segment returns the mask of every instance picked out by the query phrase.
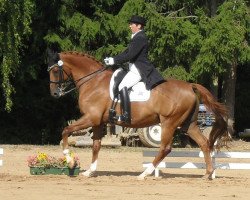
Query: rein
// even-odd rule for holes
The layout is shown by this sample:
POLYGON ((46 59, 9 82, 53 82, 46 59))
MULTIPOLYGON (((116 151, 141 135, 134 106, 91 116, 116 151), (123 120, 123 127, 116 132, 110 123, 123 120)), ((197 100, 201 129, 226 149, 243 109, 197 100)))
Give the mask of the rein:
POLYGON ((47 71, 50 72, 53 68, 58 67, 59 71, 59 80, 57 81, 51 81, 50 79, 49 83, 57 84, 58 86, 58 90, 59 96, 63 96, 67 94, 76 89, 78 89, 84 84, 93 78, 95 76, 100 73, 108 69, 106 66, 91 73, 76 80, 73 79, 72 75, 68 75, 66 71, 63 68, 63 61, 59 60, 58 63, 55 64, 49 67, 48 67, 47 71), (77 87, 76 84, 80 81, 89 77, 91 77, 90 78, 85 81, 82 83, 77 87), (65 81, 64 78, 64 72, 67 76, 67 78, 65 81), (74 86, 71 85, 74 84, 74 86))

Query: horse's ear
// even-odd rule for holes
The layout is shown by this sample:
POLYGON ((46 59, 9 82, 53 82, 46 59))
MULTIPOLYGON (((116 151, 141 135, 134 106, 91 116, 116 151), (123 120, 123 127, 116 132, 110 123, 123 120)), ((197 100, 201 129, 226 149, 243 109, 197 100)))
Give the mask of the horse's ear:
POLYGON ((58 59, 59 57, 59 53, 56 51, 50 48, 48 48, 47 51, 47 56, 54 59, 58 59))
POLYGON ((60 58, 59 53, 50 48, 47 48, 47 62, 48 66, 50 66, 58 62, 59 59, 60 61, 60 58))

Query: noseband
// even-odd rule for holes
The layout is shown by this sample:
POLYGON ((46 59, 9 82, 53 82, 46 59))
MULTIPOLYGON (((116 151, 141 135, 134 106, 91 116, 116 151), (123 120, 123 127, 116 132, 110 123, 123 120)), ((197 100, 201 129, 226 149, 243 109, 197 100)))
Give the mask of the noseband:
POLYGON ((90 80, 95 76, 91 77, 90 76, 95 75, 104 71, 108 68, 106 67, 102 68, 78 79, 79 80, 74 80, 72 76, 72 75, 67 74, 67 73, 63 68, 63 61, 59 59, 58 63, 51 65, 53 66, 48 67, 47 71, 50 72, 53 68, 58 67, 59 71, 59 80, 57 81, 49 81, 50 84, 54 84, 58 85, 58 93, 59 97, 63 96, 67 94, 76 89, 78 89, 85 83, 90 80), (90 78, 84 81, 77 87, 76 86, 77 83, 82 80, 89 77, 90 77, 90 78), (64 77, 64 72, 67 76, 67 78, 65 80, 64 77))

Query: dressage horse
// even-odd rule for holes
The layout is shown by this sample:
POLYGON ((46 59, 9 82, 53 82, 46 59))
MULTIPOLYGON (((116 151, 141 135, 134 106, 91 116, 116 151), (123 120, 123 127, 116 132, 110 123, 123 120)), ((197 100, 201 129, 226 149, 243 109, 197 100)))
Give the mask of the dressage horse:
MULTIPOLYGON (((148 175, 152 173, 155 168, 171 151, 171 146, 174 134, 177 127, 181 127, 199 146, 203 152, 206 165, 206 172, 204 177, 210 179, 214 170, 211 158, 210 153, 215 147, 214 143, 217 141, 216 147, 220 147, 222 139, 230 137, 227 130, 227 110, 224 105, 216 101, 210 92, 204 87, 200 85, 179 80, 175 80, 169 79, 155 87, 151 91, 149 100, 142 102, 131 102, 131 124, 127 125, 122 122, 116 122, 117 125, 125 126, 135 128, 140 128, 160 123, 162 132, 161 137, 161 142, 158 154, 154 159, 152 163, 138 178, 143 179, 148 175), (197 123, 199 105, 200 101, 215 115, 215 121, 209 139, 202 135, 197 123)), ((98 156, 101 146, 101 140, 103 136, 103 126, 107 123, 109 119, 108 115, 112 102, 109 91, 109 86, 112 74, 112 70, 106 67, 100 62, 88 54, 75 52, 63 52, 55 55, 50 63, 54 62, 54 64, 49 66, 48 70, 50 78, 50 89, 51 95, 57 98, 75 89, 78 90, 79 96, 78 102, 80 111, 82 115, 78 120, 63 129, 62 133, 63 145, 63 152, 71 168, 75 165, 69 154, 68 137, 72 132, 91 127, 93 131, 92 162, 89 169, 84 172, 84 176, 92 176, 96 169, 98 156)), ((121 113, 119 102, 116 108, 116 112, 121 113)))

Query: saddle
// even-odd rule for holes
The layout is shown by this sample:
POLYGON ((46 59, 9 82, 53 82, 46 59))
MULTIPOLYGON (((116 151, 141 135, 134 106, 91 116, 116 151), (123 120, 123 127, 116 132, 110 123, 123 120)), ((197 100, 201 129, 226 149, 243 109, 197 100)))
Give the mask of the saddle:
MULTIPOLYGON (((144 82, 141 81, 134 85, 133 87, 129 88, 128 89, 129 96, 130 102, 141 101, 147 101, 150 97, 150 90, 147 90, 144 82)), ((113 74, 110 81, 110 97, 113 101, 115 100, 119 102, 120 102, 119 92, 118 87, 121 82, 126 74, 127 72, 127 71, 121 68, 118 68, 113 74)))
POLYGON ((112 100, 112 103, 111 108, 109 111, 109 119, 110 123, 114 123, 117 121, 121 121, 127 123, 125 124, 130 124, 131 122, 131 116, 130 105, 131 101, 146 101, 149 99, 150 95, 150 91, 146 90, 145 83, 141 82, 140 82, 136 84, 132 87, 128 89, 129 88, 125 87, 120 91, 119 91, 118 87, 124 77, 127 73, 124 69, 120 68, 113 73, 110 83, 110 96, 112 100), (115 108, 118 102, 122 103, 121 104, 121 109, 122 115, 118 116, 116 114, 115 108))

